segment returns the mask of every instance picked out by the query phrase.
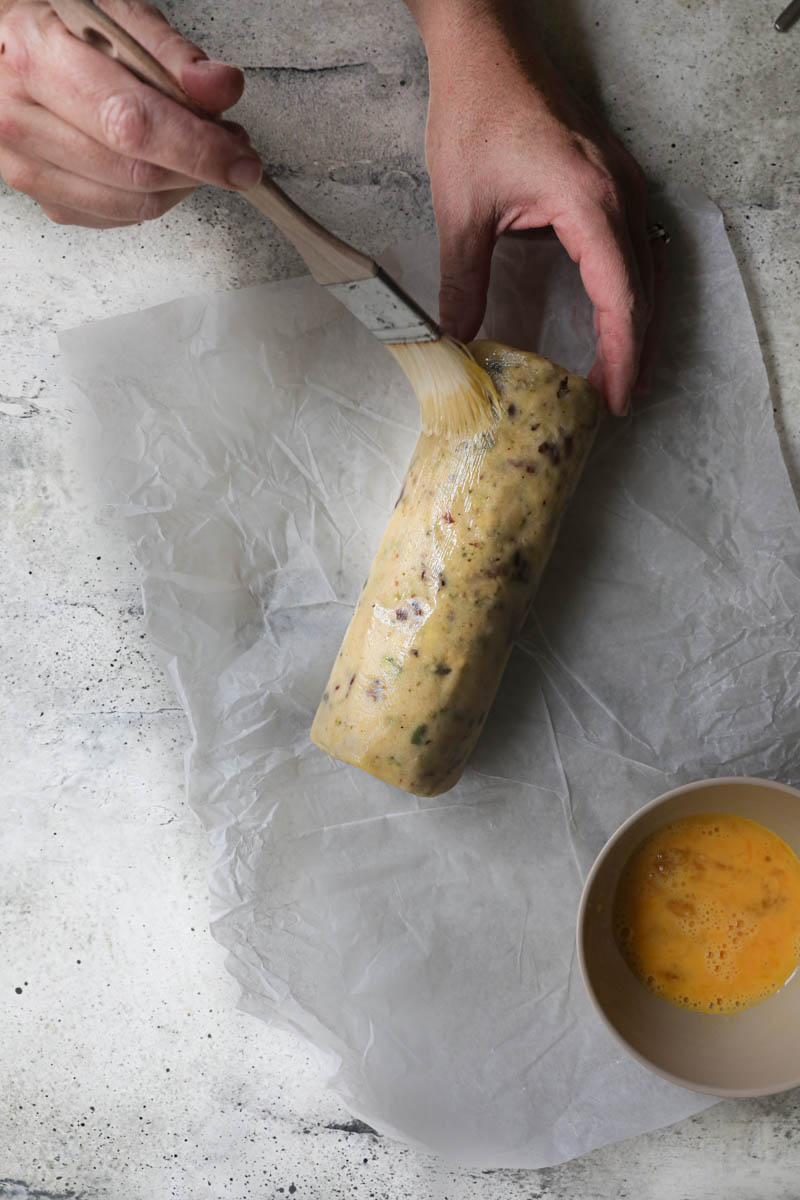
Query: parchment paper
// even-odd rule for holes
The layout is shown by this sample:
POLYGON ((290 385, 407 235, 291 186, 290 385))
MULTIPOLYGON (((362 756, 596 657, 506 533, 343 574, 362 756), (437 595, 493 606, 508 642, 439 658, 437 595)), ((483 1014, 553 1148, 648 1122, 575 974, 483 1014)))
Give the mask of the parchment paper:
MULTIPOLYGON (((302 1034, 319 1052, 332 1087, 354 1113, 381 1131, 473 1166, 544 1166, 699 1111, 710 1101, 652 1076, 619 1050, 591 1010, 576 969, 574 922, 582 880, 606 837, 632 810, 673 785, 710 774, 760 774, 800 785, 799 710, 800 521, 774 431, 766 378, 742 283, 717 210, 701 195, 680 191, 664 201, 662 218, 672 231, 669 324, 653 394, 627 423, 608 421, 569 514, 528 626, 516 649, 485 733, 461 785, 441 798, 418 800, 328 758, 307 740, 312 715, 403 475, 419 421, 412 396, 389 355, 308 278, 221 295, 191 298, 70 332, 61 338, 66 369, 99 418, 94 469, 124 520, 141 563, 148 630, 187 713, 192 736, 188 776, 189 798, 213 837, 213 931, 227 948, 246 1011, 302 1034)), ((555 245, 512 242, 498 251, 486 331, 585 371, 591 360, 591 315, 572 265, 555 245)), ((433 308, 437 253, 428 242, 404 247, 387 262, 433 308)))

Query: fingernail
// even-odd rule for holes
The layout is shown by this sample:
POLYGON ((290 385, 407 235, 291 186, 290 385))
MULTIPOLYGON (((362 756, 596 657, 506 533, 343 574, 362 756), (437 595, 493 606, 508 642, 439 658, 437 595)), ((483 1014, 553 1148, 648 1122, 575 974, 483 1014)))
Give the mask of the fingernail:
POLYGON ((246 191, 255 186, 260 180, 262 176, 262 166, 259 160, 251 156, 247 156, 239 159, 232 164, 227 173, 228 182, 235 188, 246 191))

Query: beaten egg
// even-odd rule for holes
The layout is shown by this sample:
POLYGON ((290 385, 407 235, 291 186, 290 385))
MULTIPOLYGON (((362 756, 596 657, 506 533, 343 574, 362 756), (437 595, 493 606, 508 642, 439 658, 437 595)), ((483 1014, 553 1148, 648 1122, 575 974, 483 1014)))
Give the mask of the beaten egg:
POLYGON ((614 932, 621 953, 640 982, 652 992, 682 1008, 713 1013, 729 1013, 749 1008, 773 994, 788 980, 800 962, 800 860, 780 836, 755 821, 721 812, 677 818, 652 834, 634 852, 622 872, 615 899, 614 932))

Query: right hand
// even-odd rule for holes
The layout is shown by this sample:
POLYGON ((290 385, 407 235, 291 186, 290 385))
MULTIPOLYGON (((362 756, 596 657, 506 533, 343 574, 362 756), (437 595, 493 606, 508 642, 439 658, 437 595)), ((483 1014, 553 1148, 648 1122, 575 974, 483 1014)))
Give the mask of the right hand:
MULTIPOLYGON (((128 225, 161 216, 202 182, 246 192, 261 176, 261 166, 244 130, 232 123, 224 126, 200 119, 158 91, 140 82, 124 67, 71 35, 45 0, 0 0, 0 174, 9 186, 31 196, 54 222, 101 228, 128 225)), ((175 31, 159 11, 142 0, 103 0, 102 7, 171 71, 194 101, 217 116, 240 99, 245 80, 239 68, 208 61, 202 51, 175 31)))

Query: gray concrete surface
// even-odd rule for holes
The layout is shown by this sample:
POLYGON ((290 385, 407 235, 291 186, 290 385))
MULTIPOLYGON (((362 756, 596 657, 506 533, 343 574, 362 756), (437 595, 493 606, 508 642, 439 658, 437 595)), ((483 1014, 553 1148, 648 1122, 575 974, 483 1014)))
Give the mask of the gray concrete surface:
MULTIPOLYGON (((235 1011, 236 989, 207 930, 206 840, 182 797, 185 720, 144 639, 136 569, 119 528, 97 520, 96 504, 67 451, 75 419, 57 370, 55 330, 192 292, 234 287, 297 272, 296 256, 234 196, 203 190, 157 225, 105 234, 52 227, 30 201, 1 190, 0 195, 0 494, 2 498, 2 686, 0 700, 4 800, 0 807, 0 1196, 5 1200, 158 1200, 169 1197, 306 1197, 588 1200, 633 1196, 664 1200, 792 1200, 800 1194, 800 1095, 722 1104, 697 1118, 542 1172, 481 1172, 456 1169, 361 1129, 321 1087, 319 1072, 302 1044, 235 1011)), ((771 380, 778 425, 795 484, 800 480, 800 167, 798 163, 800 28, 782 37, 771 30, 777 6, 760 0, 634 2, 560 0, 543 20, 542 38, 583 93, 597 98, 656 183, 675 179, 699 185, 722 206, 750 296, 771 380)), ((210 51, 246 65, 249 84, 240 115, 286 188, 331 226, 371 250, 433 227, 422 152, 425 99, 424 55, 401 0, 247 0, 227 6, 171 0, 166 11, 210 51)))

